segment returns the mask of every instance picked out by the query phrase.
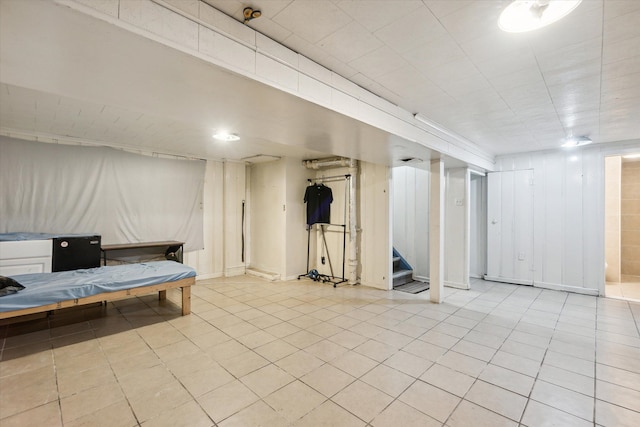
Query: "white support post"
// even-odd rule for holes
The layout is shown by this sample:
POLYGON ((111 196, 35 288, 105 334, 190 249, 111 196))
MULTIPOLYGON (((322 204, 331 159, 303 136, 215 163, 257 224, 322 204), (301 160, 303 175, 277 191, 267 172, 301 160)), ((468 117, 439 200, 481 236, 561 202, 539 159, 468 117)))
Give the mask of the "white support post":
POLYGON ((436 303, 440 303, 443 301, 444 289, 444 237, 445 217, 444 213, 445 205, 445 192, 444 163, 442 159, 432 159, 430 166, 430 199, 429 230, 430 250, 429 254, 430 262, 430 301, 436 303))

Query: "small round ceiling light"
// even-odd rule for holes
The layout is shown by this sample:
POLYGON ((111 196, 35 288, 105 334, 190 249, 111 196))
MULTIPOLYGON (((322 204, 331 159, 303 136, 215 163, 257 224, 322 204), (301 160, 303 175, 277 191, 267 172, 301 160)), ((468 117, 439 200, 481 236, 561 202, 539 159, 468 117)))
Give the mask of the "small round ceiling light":
POLYGON ((525 32, 535 30, 553 23, 561 19, 570 13, 580 4, 582 0, 514 0, 501 14, 498 23, 501 30, 508 32, 525 32))
POLYGON ((592 143, 593 142, 589 137, 583 136, 573 136, 568 138, 564 144, 562 144, 562 147, 567 148, 572 148, 587 145, 592 143))
POLYGON ((219 141, 223 141, 228 142, 237 141, 240 139, 239 135, 238 135, 234 133, 229 133, 225 131, 219 131, 213 135, 213 138, 219 141))

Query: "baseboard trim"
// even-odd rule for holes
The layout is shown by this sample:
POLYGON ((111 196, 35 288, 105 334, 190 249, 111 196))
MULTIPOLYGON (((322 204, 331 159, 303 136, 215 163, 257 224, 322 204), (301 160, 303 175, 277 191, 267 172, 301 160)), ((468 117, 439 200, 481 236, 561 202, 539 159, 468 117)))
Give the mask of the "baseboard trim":
POLYGON ((543 282, 524 281, 516 279, 509 279, 496 277, 485 275, 484 280, 497 282, 531 286, 537 288, 570 292, 575 293, 594 296, 599 296, 599 289, 583 288, 574 286, 543 282))
POLYGON ((452 288, 464 290, 468 290, 470 289, 470 285, 468 284, 459 283, 455 282, 444 281, 444 286, 452 288))
POLYGON ((217 272, 219 273, 200 274, 196 276, 196 281, 211 279, 218 278, 223 276, 222 272, 217 272))
POLYGON ((262 278, 267 280, 274 281, 280 280, 280 274, 262 271, 250 268, 246 268, 246 274, 252 276, 262 278))

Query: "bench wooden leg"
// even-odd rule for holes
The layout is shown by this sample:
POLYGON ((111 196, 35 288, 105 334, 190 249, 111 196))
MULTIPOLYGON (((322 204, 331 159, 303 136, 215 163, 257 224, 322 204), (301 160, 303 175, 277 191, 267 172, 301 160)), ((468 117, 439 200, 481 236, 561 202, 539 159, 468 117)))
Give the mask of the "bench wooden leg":
POLYGON ((166 300, 167 296, 167 290, 162 290, 160 291, 159 292, 159 300, 162 301, 166 300))
POLYGON ((184 286, 186 287, 182 287, 182 316, 190 314, 191 308, 191 287, 189 286, 184 286))

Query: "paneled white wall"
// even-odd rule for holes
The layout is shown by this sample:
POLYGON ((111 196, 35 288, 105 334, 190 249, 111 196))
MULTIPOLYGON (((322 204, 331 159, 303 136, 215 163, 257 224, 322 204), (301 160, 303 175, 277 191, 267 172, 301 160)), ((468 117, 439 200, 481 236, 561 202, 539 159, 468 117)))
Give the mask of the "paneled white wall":
POLYGON ((390 184, 390 168, 385 166, 362 162, 360 166, 359 193, 359 211, 358 216, 361 229, 360 243, 361 273, 361 283, 367 286, 388 290, 392 288, 391 267, 391 249, 390 200, 389 194, 390 184))
POLYGON ((393 214, 392 218, 393 238, 393 245, 412 267, 414 271, 414 277, 423 280, 428 279, 429 273, 429 171, 403 166, 392 169, 392 179, 393 187, 392 198, 393 214))
POLYGON ((444 274, 444 285, 464 289, 469 289, 469 223, 470 214, 469 196, 470 186, 468 168, 445 169, 445 205, 444 274))
MULTIPOLYGON (((605 261, 604 252, 604 156, 632 152, 640 147, 638 142, 596 145, 582 150, 533 153, 499 157, 496 164, 497 170, 510 171, 532 168, 534 178, 533 193, 533 266, 532 278, 534 286, 596 294, 604 294, 605 261)), ((499 250, 489 243, 488 252, 499 250)), ((519 229, 523 225, 516 221, 515 228, 519 229)), ((489 211, 493 208, 489 199, 489 211)))

